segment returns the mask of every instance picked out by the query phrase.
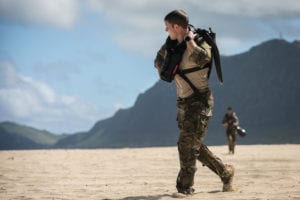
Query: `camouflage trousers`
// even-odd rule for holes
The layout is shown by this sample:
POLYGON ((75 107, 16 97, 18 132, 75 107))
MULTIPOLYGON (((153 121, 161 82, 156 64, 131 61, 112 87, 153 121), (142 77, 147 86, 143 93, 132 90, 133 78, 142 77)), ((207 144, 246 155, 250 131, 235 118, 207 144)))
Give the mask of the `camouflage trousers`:
POLYGON ((233 129, 228 128, 226 131, 228 145, 229 151, 229 153, 233 153, 233 155, 235 151, 236 137, 236 129, 232 128, 233 129))
POLYGON ((196 166, 196 160, 200 161, 204 167, 206 166, 221 178, 222 181, 226 177, 227 173, 225 166, 222 161, 211 152, 204 143, 204 137, 208 127, 211 118, 211 114, 213 107, 213 99, 212 95, 209 90, 204 96, 198 96, 194 95, 190 97, 183 99, 179 98, 177 102, 178 112, 178 125, 180 132, 178 143, 178 148, 180 163, 180 170, 177 179, 177 190, 188 189, 192 187, 194 183, 194 176, 197 169, 196 166))

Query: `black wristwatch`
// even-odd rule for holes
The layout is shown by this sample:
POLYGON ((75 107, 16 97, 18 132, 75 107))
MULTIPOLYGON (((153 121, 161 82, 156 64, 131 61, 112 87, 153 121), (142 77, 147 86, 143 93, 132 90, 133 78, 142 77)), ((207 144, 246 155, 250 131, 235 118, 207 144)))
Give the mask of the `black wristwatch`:
POLYGON ((185 43, 186 42, 189 42, 192 38, 188 35, 184 38, 185 43))

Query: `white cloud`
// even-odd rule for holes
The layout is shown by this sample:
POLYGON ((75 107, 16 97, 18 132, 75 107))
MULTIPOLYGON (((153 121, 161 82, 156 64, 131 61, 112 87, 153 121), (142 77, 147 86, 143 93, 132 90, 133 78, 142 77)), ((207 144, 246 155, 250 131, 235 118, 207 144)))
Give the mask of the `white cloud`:
POLYGON ((72 27, 79 17, 80 13, 93 11, 98 12, 106 18, 116 29, 114 36, 115 41, 122 47, 136 53, 147 55, 154 55, 155 51, 164 40, 166 36, 164 32, 163 18, 166 13, 174 9, 184 9, 189 13, 192 24, 206 28, 211 26, 216 30, 221 41, 219 45, 225 53, 237 52, 235 44, 242 41, 252 46, 255 42, 277 37, 279 32, 288 38, 299 38, 300 27, 299 23, 300 19, 300 1, 294 0, 274 0, 270 1, 252 0, 216 0, 212 1, 202 0, 167 0, 163 1, 159 0, 91 0, 85 1, 73 0, 0 0, 0 20, 27 25, 51 25, 64 28, 68 28, 72 27), (229 41, 225 38, 237 38, 231 45, 227 42, 223 44, 222 41, 229 41))
POLYGON ((68 28, 72 27, 76 20, 78 16, 79 12, 79 2, 76 0, 14 0, 0 0, 0 18, 2 21, 6 21, 18 23, 26 25, 30 24, 38 25, 42 25, 46 24, 56 26, 63 28, 68 28))
POLYGON ((91 9, 103 15, 113 25, 119 28, 115 34, 115 40, 120 46, 135 52, 153 56, 155 51, 164 40, 165 36, 164 32, 163 17, 170 11, 174 9, 184 9, 190 15, 191 23, 206 28, 210 26, 218 33, 218 39, 220 48, 227 53, 237 52, 236 49, 241 49, 244 44, 252 45, 256 42, 276 37, 280 31, 287 37, 295 37, 295 33, 300 31, 300 27, 299 23, 288 23, 291 21, 300 21, 300 1, 294 0, 287 0, 283 2, 280 0, 267 1, 255 0, 239 0, 241 1, 230 0, 226 1, 222 0, 209 1, 205 0, 188 0, 184 1, 178 0, 167 0, 163 1, 157 0, 112 0, 108 1, 94 0, 90 0, 89 5, 91 9))
POLYGON ((240 1, 232 0, 226 0, 228 1, 220 0, 214 0, 214 2, 206 1, 200 1, 192 0, 193 4, 201 11, 207 11, 212 13, 230 15, 240 17, 238 16, 261 17, 266 17, 271 16, 276 18, 284 16, 288 16, 299 15, 300 9, 300 2, 296 0, 285 0, 284 3, 280 0, 265 1, 257 0, 238 0, 240 1))
POLYGON ((0 121, 9 120, 33 126, 39 128, 41 128, 57 132, 72 132, 82 130, 88 130, 99 118, 104 117, 95 106, 81 100, 80 98, 73 96, 58 95, 54 90, 45 83, 20 74, 16 70, 15 66, 10 62, 0 62, 0 121))

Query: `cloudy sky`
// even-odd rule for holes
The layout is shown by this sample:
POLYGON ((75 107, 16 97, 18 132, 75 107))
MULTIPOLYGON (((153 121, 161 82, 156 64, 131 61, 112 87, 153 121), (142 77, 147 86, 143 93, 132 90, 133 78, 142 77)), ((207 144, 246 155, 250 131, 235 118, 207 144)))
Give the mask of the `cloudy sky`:
POLYGON ((218 42, 222 54, 229 55, 244 52, 252 46, 269 39, 282 37, 289 41, 300 40, 300 0, 274 0, 270 1, 252 0, 215 0, 211 1, 199 0, 125 0, 0 0, 0 121, 12 121, 59 133, 65 132, 70 133, 89 129, 98 120, 111 116, 117 109, 132 106, 138 94, 143 92, 157 81, 156 73, 153 68, 153 58, 156 52, 167 36, 164 30, 163 18, 166 13, 174 9, 184 9, 190 16, 190 22, 196 26, 205 28, 210 27, 217 32, 218 42))

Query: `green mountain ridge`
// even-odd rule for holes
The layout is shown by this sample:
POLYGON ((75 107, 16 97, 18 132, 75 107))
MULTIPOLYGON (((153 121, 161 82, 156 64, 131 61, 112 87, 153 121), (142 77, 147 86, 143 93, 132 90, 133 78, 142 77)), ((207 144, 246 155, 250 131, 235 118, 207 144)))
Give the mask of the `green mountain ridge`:
POLYGON ((1 123, 0 124, 0 149, 32 149, 49 148, 56 144, 59 139, 61 139, 66 136, 64 135, 57 135, 49 132, 45 130, 38 130, 38 129, 23 125, 20 125, 16 123, 12 122, 3 122, 1 123))
MULTIPOLYGON (((230 105, 234 107, 241 120, 241 125, 247 129, 249 134, 244 140, 240 140, 239 143, 248 144, 299 143, 300 121, 298 115, 300 107, 297 101, 300 97, 300 82, 298 78, 300 58, 300 43, 297 41, 291 43, 284 40, 274 39, 263 43, 252 48, 246 52, 235 56, 223 57, 222 60, 225 83, 223 86, 219 86, 214 72, 212 73, 211 84, 215 99, 214 115, 206 138, 207 144, 226 144, 224 130, 220 123, 227 106, 230 105)), ((97 122, 93 128, 85 134, 86 138, 78 143, 72 143, 71 147, 99 148, 106 147, 132 147, 155 146, 163 146, 176 145, 178 134, 178 130, 176 126, 176 92, 174 84, 170 84, 160 81, 144 93, 139 95, 134 106, 131 108, 118 111, 112 118, 97 122), (87 141, 97 137, 97 143, 94 139, 93 145, 89 146, 87 141)), ((68 136, 57 143, 57 147, 62 147, 61 142, 68 145, 68 140, 73 136, 68 136)))
MULTIPOLYGON (((300 73, 300 41, 289 42, 277 39, 273 39, 252 47, 249 51, 234 56, 225 56, 221 58, 224 77, 224 85, 220 87, 213 68, 210 84, 215 98, 214 115, 205 139, 208 144, 213 145, 226 144, 225 131, 220 122, 228 105, 232 106, 238 114, 242 126, 247 129, 248 135, 243 140, 239 139, 238 144, 269 144, 300 143, 300 106, 299 102, 300 96, 300 81, 298 77, 300 73)), ((89 131, 59 137, 48 132, 14 124, 6 125, 0 122, 0 138, 4 129, 7 140, 0 140, 0 149, 14 140, 14 136, 23 137, 18 141, 25 140, 35 148, 108 148, 131 147, 160 146, 175 146, 179 135, 176 123, 176 89, 174 83, 170 84, 159 80, 154 86, 138 96, 134 105, 130 108, 118 110, 111 118, 98 121, 89 131)), ((22 146, 19 141, 18 147, 22 146)))

